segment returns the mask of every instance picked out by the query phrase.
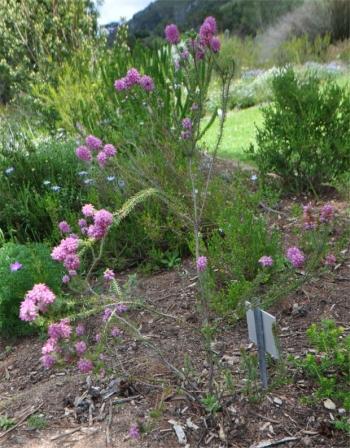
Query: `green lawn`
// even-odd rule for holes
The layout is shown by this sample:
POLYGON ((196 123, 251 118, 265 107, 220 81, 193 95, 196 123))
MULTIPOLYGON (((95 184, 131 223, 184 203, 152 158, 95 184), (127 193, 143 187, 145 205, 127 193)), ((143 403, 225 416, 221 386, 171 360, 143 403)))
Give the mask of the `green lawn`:
MULTIPOLYGON (((255 139, 255 125, 262 125, 262 115, 259 107, 252 107, 242 110, 229 112, 226 120, 223 138, 219 151, 219 156, 227 158, 245 161, 249 160, 249 155, 244 153, 244 149, 248 148, 250 143, 254 143, 255 139)), ((203 138, 202 142, 207 146, 209 150, 213 149, 216 141, 218 129, 218 119, 216 121, 203 138)))

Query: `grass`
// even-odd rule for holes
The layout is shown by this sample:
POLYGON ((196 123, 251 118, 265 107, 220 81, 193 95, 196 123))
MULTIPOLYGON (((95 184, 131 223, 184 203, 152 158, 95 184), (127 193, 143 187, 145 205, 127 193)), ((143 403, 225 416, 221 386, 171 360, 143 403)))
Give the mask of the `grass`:
MULTIPOLYGON (((262 115, 259 106, 255 106, 253 107, 241 110, 233 110, 228 113, 225 125, 223 139, 219 151, 219 156, 230 159, 233 159, 241 161, 249 161, 249 155, 243 151, 248 148, 250 144, 255 142, 256 125, 260 126, 262 123, 262 115)), ((218 119, 216 121, 203 138, 202 142, 209 150, 213 149, 216 141, 218 130, 218 119)))

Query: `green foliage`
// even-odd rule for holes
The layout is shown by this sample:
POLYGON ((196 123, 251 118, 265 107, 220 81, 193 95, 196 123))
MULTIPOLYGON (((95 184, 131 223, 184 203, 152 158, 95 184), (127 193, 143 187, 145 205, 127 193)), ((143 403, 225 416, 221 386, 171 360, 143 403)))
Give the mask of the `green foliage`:
POLYGON ((203 397, 201 401, 207 413, 214 415, 215 414, 222 408, 218 399, 215 395, 211 395, 209 394, 204 397, 203 397))
POLYGON ((223 313, 231 312, 237 309, 252 294, 256 292, 256 288, 269 282, 274 272, 280 268, 280 255, 281 251, 278 234, 269 230, 266 222, 258 208, 260 193, 250 193, 243 182, 236 189, 231 200, 226 202, 225 207, 218 213, 217 222, 219 230, 213 234, 208 244, 208 252, 210 261, 215 273, 215 283, 221 288, 213 295, 213 305, 216 310, 223 313), (264 255, 272 256, 275 265, 271 268, 262 269, 257 260, 264 255))
POLYGON ((288 64, 303 64, 309 60, 325 62, 327 57, 327 53, 331 40, 331 35, 328 33, 323 36, 318 35, 312 42, 306 34, 302 36, 294 36, 284 42, 276 49, 272 58, 277 64, 282 66, 288 64))
POLYGON ((323 183, 329 182, 337 176, 348 170, 350 166, 350 129, 348 125, 350 118, 350 96, 348 88, 341 88, 331 80, 325 81, 322 86, 318 78, 312 74, 304 78, 298 78, 292 69, 286 69, 273 79, 273 103, 263 110, 264 124, 257 132, 257 145, 255 149, 251 144, 250 151, 264 178, 268 172, 276 173, 281 177, 285 187, 289 190, 300 191, 319 191, 323 183))
POLYGON ((44 244, 35 243, 24 245, 19 245, 11 243, 6 243, 0 250, 0 276, 1 280, 0 289, 0 334, 3 336, 17 336, 29 334, 34 331, 33 327, 19 319, 19 307, 27 291, 31 289, 36 283, 44 283, 48 286, 56 293, 60 293, 60 287, 63 270, 60 264, 53 261, 50 256, 50 249, 44 244), (9 265, 17 261, 22 264, 22 268, 12 273, 9 265))
POLYGON ((47 420, 44 415, 40 414, 34 414, 28 418, 27 423, 29 429, 34 429, 41 430, 46 428, 48 424, 47 420))
MULTIPOLYGON (((307 331, 307 335, 310 343, 315 352, 307 354, 305 358, 299 360, 294 360, 295 364, 307 375, 314 381, 316 387, 315 394, 315 398, 320 399, 331 399, 337 402, 340 406, 350 412, 350 336, 344 336, 344 328, 337 326, 335 322, 331 320, 325 320, 318 324, 312 324, 307 331)), ((342 429, 349 430, 349 426, 344 426, 343 422, 337 422, 338 426, 342 429)))
POLYGON ((15 425, 16 423, 17 422, 13 419, 6 416, 0 416, 0 428, 1 430, 5 430, 9 429, 15 425))
POLYGON ((0 0, 0 7, 1 13, 0 20, 0 102, 7 102, 17 93, 28 89, 31 81, 37 79, 41 81, 53 78, 56 67, 72 55, 72 53, 82 47, 91 45, 96 34, 97 28, 97 14, 93 3, 89 0, 62 0, 58 2, 51 0, 0 0))

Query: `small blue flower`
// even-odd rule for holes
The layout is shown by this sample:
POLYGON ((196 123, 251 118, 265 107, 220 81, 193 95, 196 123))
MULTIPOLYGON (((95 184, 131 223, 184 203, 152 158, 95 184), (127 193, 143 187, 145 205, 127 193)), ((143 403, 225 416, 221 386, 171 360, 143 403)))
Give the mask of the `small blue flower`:
POLYGON ((45 185, 46 186, 51 184, 52 183, 48 180, 44 180, 46 181, 43 181, 43 185, 45 185))
POLYGON ((85 179, 84 182, 84 184, 89 185, 89 184, 93 184, 94 182, 94 180, 92 179, 85 179))
POLYGON ((115 180, 115 176, 107 176, 106 179, 107 181, 111 182, 115 180))
POLYGON ((5 170, 5 174, 9 175, 10 174, 14 171, 14 167, 10 167, 5 170))
POLYGON ((250 179, 254 182, 258 179, 257 175, 253 174, 250 179))
POLYGON ((51 187, 51 190, 55 192, 59 192, 61 189, 61 187, 57 185, 55 185, 51 187))
POLYGON ((121 179, 119 180, 118 181, 118 185, 120 188, 124 188, 125 186, 125 181, 121 179))
POLYGON ((81 171, 77 173, 79 177, 80 176, 83 177, 81 176, 85 176, 89 173, 86 171, 81 171))

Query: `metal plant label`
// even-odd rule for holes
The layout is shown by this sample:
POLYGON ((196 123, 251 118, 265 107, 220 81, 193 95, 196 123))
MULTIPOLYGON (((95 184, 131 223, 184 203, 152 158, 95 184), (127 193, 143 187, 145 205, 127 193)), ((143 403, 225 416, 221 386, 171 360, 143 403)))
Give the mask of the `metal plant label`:
POLYGON ((267 388, 268 379, 265 352, 269 353, 274 359, 278 359, 280 357, 278 348, 276 342, 275 332, 276 318, 270 314, 257 307, 253 308, 250 302, 246 302, 246 306, 247 310, 246 314, 247 318, 248 330, 249 339, 257 345, 258 349, 260 374, 263 388, 267 388))

